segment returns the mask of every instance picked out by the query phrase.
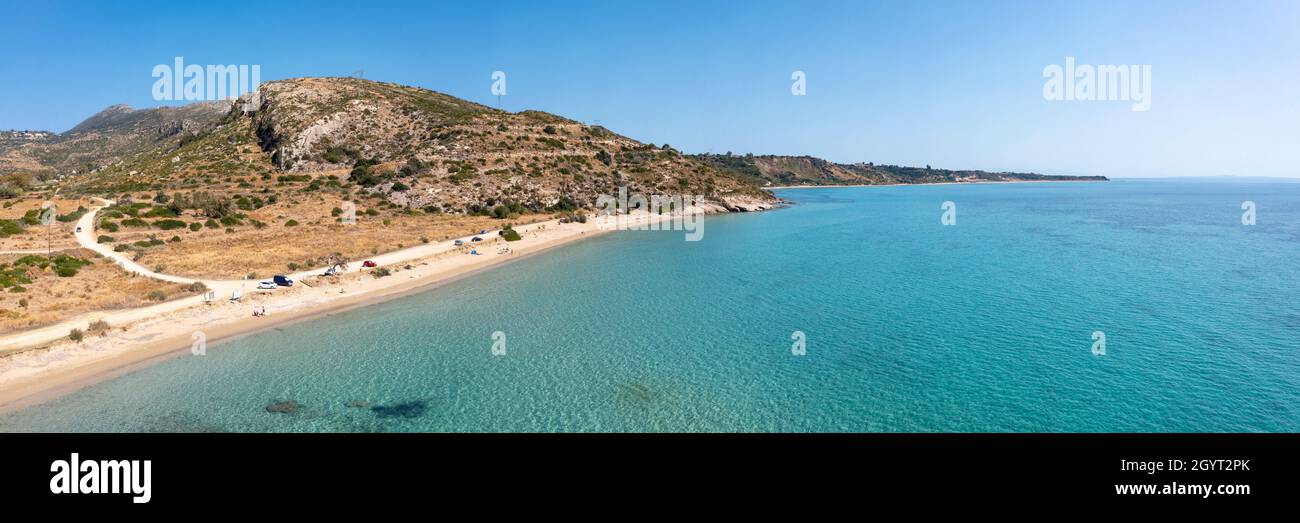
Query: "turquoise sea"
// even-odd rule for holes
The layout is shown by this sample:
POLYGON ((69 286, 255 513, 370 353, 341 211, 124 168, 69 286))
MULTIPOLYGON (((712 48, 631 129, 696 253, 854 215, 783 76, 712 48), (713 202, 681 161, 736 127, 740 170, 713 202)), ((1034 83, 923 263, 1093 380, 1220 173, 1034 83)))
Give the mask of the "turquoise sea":
POLYGON ((795 204, 774 212, 708 217, 702 242, 684 242, 684 232, 623 232, 573 244, 407 297, 212 345, 204 357, 178 357, 38 406, 0 416, 0 431, 1098 431, 1300 431, 1300 184, 1121 180, 1113 182, 804 189, 778 192, 795 204), (1242 201, 1257 203, 1257 226, 1242 225, 1242 201), (280 400, 300 403, 297 413, 269 413, 265 407, 280 400), (957 224, 941 225, 944 201, 956 203, 957 224), (1106 354, 1093 355, 1093 331, 1105 332, 1106 354), (806 355, 792 354, 794 331, 805 333, 806 355), (496 331, 505 334, 505 356, 491 354, 496 331))

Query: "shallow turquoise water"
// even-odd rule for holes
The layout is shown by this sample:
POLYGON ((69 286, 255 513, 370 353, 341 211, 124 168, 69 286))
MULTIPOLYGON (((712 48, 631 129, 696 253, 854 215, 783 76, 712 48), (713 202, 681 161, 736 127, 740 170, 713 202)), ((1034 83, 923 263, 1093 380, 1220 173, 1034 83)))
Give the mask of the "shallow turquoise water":
POLYGON ((684 242, 682 232, 625 232, 582 242, 409 297, 211 346, 206 357, 180 357, 33 408, 0 417, 0 431, 1300 431, 1300 184, 1117 181, 1103 184, 1038 184, 850 188, 782 191, 797 205, 775 212, 706 218, 703 242, 684 242), (297 414, 270 414, 264 407, 280 399, 300 402, 297 414), (1241 226, 1242 200, 1258 203, 1258 226, 1241 226), (940 225, 941 201, 957 203, 958 225, 940 225), (1091 354, 1093 330, 1107 333, 1107 355, 1091 354), (791 355, 793 331, 806 332, 807 355, 791 355), (491 355, 493 331, 506 333, 506 356, 491 355))

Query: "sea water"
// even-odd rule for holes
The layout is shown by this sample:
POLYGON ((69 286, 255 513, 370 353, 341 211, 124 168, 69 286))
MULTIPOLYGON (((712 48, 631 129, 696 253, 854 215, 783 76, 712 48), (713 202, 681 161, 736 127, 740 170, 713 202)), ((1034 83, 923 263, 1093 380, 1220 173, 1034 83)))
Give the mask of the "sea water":
POLYGON ((413 295, 210 345, 205 356, 181 356, 0 418, 4 431, 961 431, 1300 431, 1300 184, 1121 180, 1112 182, 826 188, 777 191, 793 204, 772 212, 707 217, 702 241, 687 242, 683 231, 624 231, 572 244, 413 295), (1243 225, 1245 201, 1255 202, 1256 225, 1243 225), (268 412, 276 402, 297 402, 296 413, 268 412))

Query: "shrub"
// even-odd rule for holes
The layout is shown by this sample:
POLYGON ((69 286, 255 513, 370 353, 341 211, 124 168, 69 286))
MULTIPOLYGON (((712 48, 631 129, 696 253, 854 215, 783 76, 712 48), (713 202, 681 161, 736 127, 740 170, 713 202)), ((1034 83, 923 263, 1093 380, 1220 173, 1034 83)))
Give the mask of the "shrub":
POLYGON ((519 233, 510 226, 506 226, 502 231, 502 236, 505 240, 510 242, 517 241, 522 239, 519 233))
POLYGON ((188 226, 186 222, 174 219, 164 219, 153 222, 154 226, 162 230, 172 230, 184 228, 188 226))
POLYGON ((285 224, 286 227, 294 227, 300 225, 298 224, 300 223, 293 219, 289 219, 285 224))
POLYGON ((0 238, 3 238, 12 235, 21 233, 23 230, 22 226, 17 222, 10 220, 0 220, 0 238))
POLYGON ((110 325, 105 321, 101 319, 88 324, 87 333, 103 337, 107 335, 110 329, 110 325))
POLYGON ((84 336, 83 332, 79 329, 74 328, 70 331, 69 335, 69 339, 75 342, 80 342, 83 340, 84 336))
POLYGON ((203 225, 201 223, 197 222, 193 222, 188 225, 189 230, 192 231, 196 232, 200 230, 201 229, 203 225))
POLYGON ((113 237, 105 235, 100 235, 97 239, 97 243, 112 243, 116 241, 113 237))
POLYGON ((387 268, 378 268, 371 272, 373 277, 378 278, 386 277, 391 275, 391 271, 387 268))
POLYGON ((146 299, 152 301, 161 302, 167 300, 167 294, 160 290, 155 290, 150 292, 146 295, 146 299))

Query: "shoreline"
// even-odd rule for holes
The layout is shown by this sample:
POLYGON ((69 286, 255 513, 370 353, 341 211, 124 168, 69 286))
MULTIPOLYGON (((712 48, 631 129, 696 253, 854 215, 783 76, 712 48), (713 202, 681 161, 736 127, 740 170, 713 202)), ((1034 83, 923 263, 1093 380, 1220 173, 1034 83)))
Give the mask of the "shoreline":
POLYGON ((833 185, 810 185, 788 186, 778 186, 762 187, 767 190, 811 189, 828 188, 860 188, 883 187, 911 187, 953 185, 980 185, 1034 183, 1098 183, 1107 182, 1112 180, 1014 180, 1011 181, 952 182, 920 183, 880 184, 855 184, 833 185))
POLYGON ((242 337, 301 322, 318 319, 426 291, 585 239, 597 237, 617 229, 603 228, 597 219, 586 223, 559 224, 556 220, 516 227, 526 238, 517 242, 507 242, 495 237, 488 241, 397 263, 393 267, 408 266, 412 269, 398 269, 385 278, 372 278, 364 272, 350 273, 338 282, 315 286, 302 284, 288 295, 250 291, 246 301, 234 304, 197 305, 178 309, 156 319, 115 331, 112 336, 74 345, 67 343, 50 348, 11 356, 8 367, 0 370, 0 414, 38 405, 187 353, 196 329, 203 332, 207 349, 242 337), (468 255, 467 250, 473 248, 486 249, 510 246, 510 254, 468 255), (13 359, 43 360, 54 351, 65 351, 53 362, 39 361, 35 365, 14 363, 13 359), (242 314, 260 305, 274 313, 264 317, 242 314), (136 334, 136 340, 125 338, 126 334, 136 334))

